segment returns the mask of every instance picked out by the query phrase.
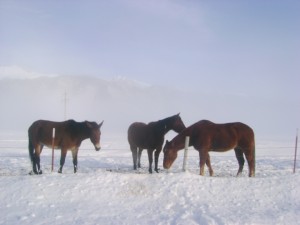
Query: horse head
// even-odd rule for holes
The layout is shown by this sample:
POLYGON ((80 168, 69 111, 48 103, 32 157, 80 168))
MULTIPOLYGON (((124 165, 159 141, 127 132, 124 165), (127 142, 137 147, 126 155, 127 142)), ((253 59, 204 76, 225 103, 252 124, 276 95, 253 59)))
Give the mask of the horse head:
POLYGON ((174 145, 172 141, 170 143, 167 139, 166 142, 166 143, 163 149, 164 155, 163 162, 163 166, 165 169, 169 169, 177 157, 177 151, 174 147, 174 145))
POLYGON ((180 116, 180 113, 178 113, 178 114, 171 117, 171 121, 169 125, 171 129, 175 131, 177 133, 179 133, 186 128, 180 116))
POLYGON ((94 146, 96 151, 99 151, 101 149, 100 140, 101 133, 100 129, 103 124, 104 121, 103 121, 99 124, 98 124, 94 122, 86 122, 88 127, 90 130, 90 139, 94 146))

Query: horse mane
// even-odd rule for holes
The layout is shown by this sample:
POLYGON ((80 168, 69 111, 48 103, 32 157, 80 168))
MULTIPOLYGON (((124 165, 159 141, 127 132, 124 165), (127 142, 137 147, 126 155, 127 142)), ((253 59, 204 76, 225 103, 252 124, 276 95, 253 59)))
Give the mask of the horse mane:
POLYGON ((180 114, 175 115, 164 119, 162 120, 159 121, 164 124, 167 128, 170 127, 170 123, 171 125, 174 121, 175 120, 176 120, 179 115, 180 114))
POLYGON ((78 135, 78 134, 82 134, 87 138, 89 136, 90 132, 90 127, 86 124, 90 124, 93 128, 94 127, 96 123, 94 122, 82 121, 84 122, 76 122, 75 120, 71 119, 67 121, 66 121, 68 125, 68 130, 70 133, 70 134, 72 137, 78 135))
POLYGON ((150 126, 153 126, 157 132, 163 132, 163 136, 164 135, 169 131, 171 130, 170 124, 174 123, 173 122, 173 120, 175 120, 178 115, 179 117, 179 114, 169 117, 165 118, 166 119, 159 120, 155 122, 151 122, 147 124, 150 126))

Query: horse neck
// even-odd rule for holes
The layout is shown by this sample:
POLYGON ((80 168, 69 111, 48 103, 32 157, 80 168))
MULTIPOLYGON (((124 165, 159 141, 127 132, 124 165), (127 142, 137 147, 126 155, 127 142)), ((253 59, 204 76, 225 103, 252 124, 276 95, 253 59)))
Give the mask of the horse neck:
POLYGON ((82 140, 88 139, 90 136, 90 130, 86 124, 85 122, 80 122, 82 123, 79 123, 78 129, 77 131, 80 136, 82 140))
POLYGON ((171 130, 167 125, 167 124, 164 120, 160 120, 156 122, 152 122, 153 126, 154 126, 155 132, 161 135, 164 135, 171 130))
MULTIPOLYGON (((174 145, 176 150, 178 151, 184 149, 185 145, 185 141, 187 136, 189 136, 190 138, 191 133, 191 129, 188 128, 186 129, 176 136, 174 137, 172 141, 174 145)), ((189 145, 190 147, 190 144, 189 145)))
POLYGON ((163 131, 164 135, 170 131, 171 129, 172 131, 172 127, 170 126, 171 118, 165 118, 167 119, 160 120, 156 123, 158 123, 158 125, 162 131, 163 131))

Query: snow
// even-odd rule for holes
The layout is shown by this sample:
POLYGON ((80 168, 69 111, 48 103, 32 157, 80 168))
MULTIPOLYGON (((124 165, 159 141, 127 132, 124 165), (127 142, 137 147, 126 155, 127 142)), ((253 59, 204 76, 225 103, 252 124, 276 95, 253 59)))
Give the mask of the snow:
MULTIPOLYGON (((28 74, 29 79, 12 79, 1 76, 0 70, 0 102, 1 108, 0 127, 0 224, 164 224, 300 224, 300 195, 299 191, 300 177, 299 172, 293 175, 294 134, 298 119, 294 104, 287 105, 280 101, 271 102, 263 96, 258 99, 254 97, 197 93, 146 84, 120 77, 113 80, 108 80, 85 77, 51 76, 35 78, 36 74, 28 74), (219 123, 238 121, 245 122, 254 129, 256 136, 256 178, 248 178, 247 164, 241 177, 235 177, 238 167, 233 151, 211 155, 212 166, 214 170, 215 177, 199 176, 198 160, 198 153, 190 147, 186 173, 182 171, 183 150, 179 153, 177 159, 169 171, 162 169, 162 152, 159 161, 160 173, 148 174, 148 163, 146 151, 143 152, 141 169, 133 172, 131 154, 126 138, 126 132, 129 125, 134 121, 151 122, 179 113, 187 126, 201 119, 208 119, 219 123), (89 140, 85 141, 79 150, 78 163, 78 173, 74 175, 71 154, 68 153, 62 175, 57 173, 59 163, 60 151, 55 151, 55 171, 51 173, 51 149, 44 149, 41 157, 42 175, 36 176, 27 175, 31 170, 27 147, 27 129, 34 120, 41 119, 60 121, 64 119, 64 96, 67 92, 67 117, 79 121, 87 120, 100 122, 104 120, 101 139, 102 151, 96 152, 89 140)), ((165 137, 169 140, 174 137, 175 132, 169 132, 165 137)))
MULTIPOLYGON (((126 135, 110 134, 105 135, 103 130, 102 147, 100 152, 93 151, 90 141, 84 141, 79 152, 78 161, 79 166, 77 175, 73 173, 71 154, 67 155, 66 163, 62 175, 51 171, 51 149, 45 149, 41 155, 42 175, 27 175, 31 168, 28 153, 26 136, 4 133, 0 134, 0 197, 1 201, 0 210, 0 224, 173 224, 299 224, 300 218, 300 174, 292 174, 293 158, 293 143, 281 143, 257 140, 256 178, 247 177, 248 170, 246 165, 242 177, 235 177, 238 167, 233 151, 226 153, 212 154, 211 159, 215 177, 199 176, 198 153, 190 147, 187 166, 188 172, 182 172, 182 165, 183 151, 179 152, 179 156, 170 170, 166 171, 162 167, 163 153, 160 157, 159 164, 161 169, 159 173, 148 174, 147 170, 148 164, 146 150, 142 156, 142 169, 133 172, 131 154, 126 139, 126 135)), ((59 168, 59 151, 55 151, 55 171, 59 168)))

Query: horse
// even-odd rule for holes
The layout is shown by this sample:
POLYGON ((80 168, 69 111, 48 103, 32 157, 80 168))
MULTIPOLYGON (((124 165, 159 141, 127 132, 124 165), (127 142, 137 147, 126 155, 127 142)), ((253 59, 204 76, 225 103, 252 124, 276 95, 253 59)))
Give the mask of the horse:
POLYGON ((42 170, 40 168, 40 155, 44 146, 51 148, 52 146, 52 131, 55 127, 55 136, 53 144, 55 149, 61 149, 60 166, 58 173, 62 173, 62 169, 65 162, 65 158, 68 150, 72 151, 73 162, 74 168, 74 173, 78 172, 77 171, 77 159, 78 151, 82 141, 89 137, 94 146, 96 151, 98 151, 101 149, 100 144, 100 139, 101 133, 100 129, 104 121, 99 124, 95 122, 90 122, 86 121, 82 122, 77 122, 73 120, 69 120, 61 122, 57 122, 42 120, 35 121, 29 128, 28 133, 29 145, 28 145, 30 160, 31 158, 32 170, 29 174, 42 174, 42 170))
POLYGON ((242 172, 245 160, 244 154, 247 160, 249 168, 249 177, 255 177, 255 148, 254 131, 248 125, 238 122, 233 123, 217 124, 207 120, 202 120, 185 129, 170 141, 166 141, 163 151, 164 152, 163 167, 168 170, 177 157, 178 151, 184 148, 185 141, 185 137, 189 135, 190 139, 189 146, 193 146, 199 153, 200 165, 200 175, 204 176, 204 169, 205 163, 208 167, 210 176, 213 176, 213 170, 210 161, 209 151, 218 152, 224 152, 234 148, 237 160, 239 164, 239 168, 237 174, 238 177, 242 172))
POLYGON ((147 149, 148 154, 149 166, 149 173, 152 173, 153 153, 155 149, 155 170, 158 174, 158 160, 160 152, 161 152, 164 141, 164 137, 166 133, 172 130, 178 133, 182 131, 182 130, 186 128, 180 117, 179 112, 178 114, 155 122, 151 122, 147 124, 140 122, 135 122, 130 125, 128 129, 128 141, 132 152, 133 162, 133 169, 135 170, 141 167, 140 160, 143 149, 147 149))

